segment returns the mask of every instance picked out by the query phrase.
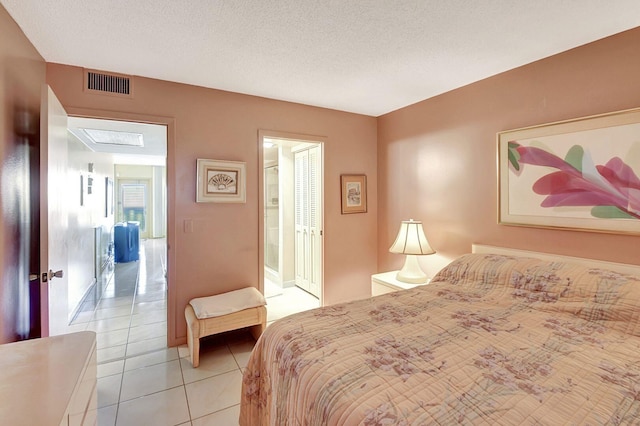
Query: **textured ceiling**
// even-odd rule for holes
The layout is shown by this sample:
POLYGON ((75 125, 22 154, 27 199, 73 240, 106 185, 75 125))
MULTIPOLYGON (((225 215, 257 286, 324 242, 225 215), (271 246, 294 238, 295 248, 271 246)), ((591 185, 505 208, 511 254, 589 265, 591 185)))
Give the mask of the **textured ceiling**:
POLYGON ((179 1, 173 0, 0 0, 46 61, 185 83, 376 116, 539 59, 640 25, 640 0, 208 0, 179 1))

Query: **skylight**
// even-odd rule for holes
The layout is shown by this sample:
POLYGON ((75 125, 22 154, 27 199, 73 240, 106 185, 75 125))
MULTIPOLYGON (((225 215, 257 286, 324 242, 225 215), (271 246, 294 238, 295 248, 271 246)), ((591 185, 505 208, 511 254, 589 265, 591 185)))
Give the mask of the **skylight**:
POLYGON ((119 145, 140 147, 144 146, 143 134, 130 132, 106 130, 90 129, 83 128, 83 132, 95 143, 98 144, 119 145))

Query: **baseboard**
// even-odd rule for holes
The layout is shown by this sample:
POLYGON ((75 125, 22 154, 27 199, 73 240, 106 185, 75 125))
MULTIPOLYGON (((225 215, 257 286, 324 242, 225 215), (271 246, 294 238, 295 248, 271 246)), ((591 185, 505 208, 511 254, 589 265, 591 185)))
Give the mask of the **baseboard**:
POLYGON ((91 293, 95 291, 97 281, 94 277, 91 284, 88 287, 80 301, 73 310, 72 313, 69 323, 71 323, 76 319, 77 315, 81 312, 80 309, 84 304, 91 293))
POLYGON ((267 280, 271 281, 275 283, 279 283, 280 281, 280 277, 277 271, 265 266, 264 271, 264 276, 265 280, 267 280))

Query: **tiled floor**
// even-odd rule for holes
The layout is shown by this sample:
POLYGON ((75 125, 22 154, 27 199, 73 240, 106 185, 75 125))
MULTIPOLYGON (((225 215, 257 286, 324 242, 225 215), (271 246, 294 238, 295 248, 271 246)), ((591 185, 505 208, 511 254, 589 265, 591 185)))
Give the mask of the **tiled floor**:
MULTIPOLYGON (((202 339, 199 368, 193 369, 189 360, 186 346, 175 348, 166 348, 166 286, 163 267, 165 240, 145 240, 141 246, 139 262, 117 264, 114 278, 107 286, 95 309, 81 312, 74 321, 74 331, 91 330, 97 332, 98 382, 98 426, 131 425, 208 425, 225 426, 238 424, 242 371, 246 365, 255 341, 248 332, 237 331, 202 339)), ((319 300, 297 288, 289 288, 268 293, 268 323, 292 313, 317 307, 319 300)))
POLYGON ((280 288, 277 285, 265 280, 265 294, 267 302, 267 325, 276 320, 292 314, 298 312, 304 311, 319 307, 319 300, 312 295, 297 287, 280 288))

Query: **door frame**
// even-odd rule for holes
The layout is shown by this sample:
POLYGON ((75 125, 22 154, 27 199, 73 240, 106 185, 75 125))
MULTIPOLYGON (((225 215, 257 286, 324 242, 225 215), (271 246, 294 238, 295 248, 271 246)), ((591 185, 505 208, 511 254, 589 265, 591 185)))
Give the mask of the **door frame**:
POLYGON ((320 227, 322 232, 321 277, 320 306, 324 306, 324 220, 325 216, 324 211, 325 175, 325 152, 327 137, 323 136, 259 129, 258 132, 258 201, 258 267, 259 289, 264 295, 264 258, 265 254, 264 243, 264 176, 264 139, 267 138, 288 140, 313 143, 317 143, 321 147, 320 151, 322 168, 321 173, 322 190, 320 195, 321 203, 320 208, 322 220, 320 227))
POLYGON ((175 119, 170 117, 125 112, 86 108, 70 107, 65 107, 68 115, 74 117, 114 120, 167 126, 166 181, 167 207, 166 224, 167 266, 166 276, 167 284, 167 347, 178 346, 182 341, 177 338, 177 294, 175 286, 176 278, 175 266, 176 262, 174 249, 176 237, 174 222, 175 222, 175 185, 171 184, 175 176, 175 148, 176 144, 175 129, 175 119))

